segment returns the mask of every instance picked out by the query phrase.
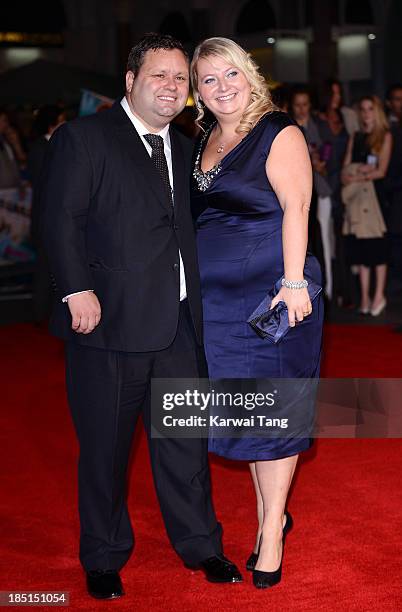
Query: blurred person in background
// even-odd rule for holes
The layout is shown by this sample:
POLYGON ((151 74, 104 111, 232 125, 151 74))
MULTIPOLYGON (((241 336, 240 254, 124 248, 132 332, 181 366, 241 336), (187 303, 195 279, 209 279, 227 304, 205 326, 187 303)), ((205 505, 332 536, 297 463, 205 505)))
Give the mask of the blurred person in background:
POLYGON ((14 147, 16 142, 19 142, 14 129, 10 125, 8 114, 5 109, 0 108, 0 189, 6 189, 19 188, 21 185, 20 170, 17 156, 14 147))
POLYGON ((54 131, 67 120, 64 110, 56 105, 46 105, 38 110, 35 118, 34 129, 39 136, 33 143, 28 155, 27 166, 27 174, 32 186, 31 231, 31 239, 36 252, 36 256, 33 280, 33 302, 34 318, 37 323, 47 320, 50 314, 52 297, 52 290, 50 278, 50 273, 39 233, 40 207, 40 193, 39 182, 50 139, 54 131))
POLYGON ((388 118, 389 123, 391 127, 394 125, 398 126, 402 120, 402 83, 395 83, 388 87, 386 95, 386 103, 388 118))
POLYGON ((348 141, 348 134, 340 107, 340 91, 338 83, 329 81, 327 84, 322 96, 320 112, 316 119, 318 130, 323 143, 324 156, 326 163, 326 179, 331 189, 332 218, 335 241, 334 292, 344 305, 352 302, 353 287, 350 269, 346 262, 344 240, 342 235, 343 213, 343 206, 341 198, 341 174, 348 141))
MULTIPOLYGON (((364 193, 367 200, 367 207, 358 209, 351 217, 346 213, 352 222, 346 229, 349 261, 353 265, 358 265, 361 291, 360 313, 378 316, 386 307, 385 291, 388 256, 387 240, 383 214, 386 204, 386 194, 383 180, 387 172, 391 154, 392 140, 388 122, 381 101, 375 96, 364 96, 358 105, 360 128, 349 140, 342 176, 342 181, 345 186, 373 181, 377 204, 369 199, 369 186, 363 187, 364 193), (376 284, 372 303, 370 299, 370 270, 375 267, 376 284)), ((362 195, 361 188, 355 193, 362 195)), ((342 193, 345 202, 345 188, 342 193)))
MULTIPOLYGON (((333 286, 332 273, 333 239, 332 218, 331 213, 332 205, 331 201, 332 191, 327 176, 328 147, 324 147, 316 120, 312 116, 312 104, 311 95, 308 89, 301 87, 294 90, 291 97, 291 113, 304 133, 309 149, 313 170, 314 189, 317 197, 316 217, 319 223, 322 248, 322 255, 325 272, 325 295, 331 301, 333 286)), ((320 260, 320 251, 317 241, 313 238, 313 250, 320 260)), ((314 208, 310 213, 314 217, 314 208)), ((311 231, 314 233, 315 227, 311 231)))
POLYGON ((332 109, 338 109, 342 115, 343 120, 346 130, 350 136, 359 130, 359 122, 357 114, 355 110, 344 103, 342 87, 341 82, 336 79, 330 79, 325 82, 324 94, 327 98, 332 109))

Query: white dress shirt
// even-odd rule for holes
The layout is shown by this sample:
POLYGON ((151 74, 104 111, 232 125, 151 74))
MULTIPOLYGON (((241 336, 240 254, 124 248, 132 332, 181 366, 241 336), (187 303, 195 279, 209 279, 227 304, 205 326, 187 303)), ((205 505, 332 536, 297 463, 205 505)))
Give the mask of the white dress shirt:
MULTIPOLYGON (((150 157, 152 154, 152 148, 146 140, 145 141, 144 135, 150 133, 149 131, 142 123, 132 112, 125 96, 121 101, 121 105, 128 116, 141 139, 142 142, 150 157)), ((164 146, 164 152, 167 163, 169 175, 169 181, 171 186, 173 202, 174 202, 173 179, 172 161, 171 146, 169 130, 169 124, 158 133, 155 133, 163 138, 164 146)), ((184 300, 187 296, 184 267, 180 250, 178 250, 179 255, 180 275, 180 301, 184 300)), ((63 302, 67 302, 69 297, 92 290, 81 291, 73 293, 66 296, 62 299, 63 302)))

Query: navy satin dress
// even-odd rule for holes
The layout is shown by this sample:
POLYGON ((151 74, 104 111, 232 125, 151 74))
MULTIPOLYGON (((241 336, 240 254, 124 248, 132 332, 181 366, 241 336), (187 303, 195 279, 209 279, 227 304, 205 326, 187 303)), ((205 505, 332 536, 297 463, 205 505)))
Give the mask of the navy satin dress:
MULTIPOLYGON (((205 332, 204 341, 210 379, 239 378, 310 378, 319 376, 323 314, 322 296, 314 301, 313 313, 294 328, 276 345, 259 337, 246 321, 274 284, 284 273, 282 238, 283 211, 266 175, 265 165, 273 140, 282 129, 294 123, 287 114, 276 111, 264 116, 239 144, 222 159, 220 169, 211 173, 198 173, 198 181, 193 180, 192 205, 196 220, 198 251, 201 279, 205 332)), ((250 461, 276 459, 296 454, 310 447, 311 438, 215 438, 212 431, 209 441, 209 450, 225 457, 250 461)), ((321 285, 321 272, 317 260, 309 255, 306 259, 305 273, 321 285)), ((208 132, 198 148, 199 160, 208 137, 208 132)))

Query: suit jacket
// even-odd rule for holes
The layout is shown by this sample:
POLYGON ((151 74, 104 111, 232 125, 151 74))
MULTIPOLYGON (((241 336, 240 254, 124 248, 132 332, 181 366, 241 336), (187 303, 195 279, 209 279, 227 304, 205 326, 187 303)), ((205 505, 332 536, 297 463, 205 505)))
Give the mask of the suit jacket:
POLYGON ((51 138, 41 185, 42 211, 42 231, 51 269, 57 285, 56 303, 50 325, 51 331, 61 337, 84 345, 106 349, 135 352, 160 350, 170 345, 176 334, 179 310, 179 247, 181 252, 185 269, 188 300, 198 342, 202 343, 202 312, 196 249, 189 202, 189 184, 192 144, 183 136, 170 127, 175 207, 171 206, 162 179, 125 111, 117 101, 112 108, 92 116, 75 120, 59 127, 51 138), (71 330, 71 317, 67 304, 61 302, 63 295, 94 288, 102 309, 101 322, 90 335, 78 334, 71 330))

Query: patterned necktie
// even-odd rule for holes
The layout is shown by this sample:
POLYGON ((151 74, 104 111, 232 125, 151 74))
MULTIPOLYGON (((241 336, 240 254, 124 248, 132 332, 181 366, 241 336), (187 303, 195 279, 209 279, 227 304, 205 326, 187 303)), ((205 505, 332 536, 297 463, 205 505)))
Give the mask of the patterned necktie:
POLYGON ((169 177, 168 167, 166 159, 164 152, 164 142, 162 137, 158 135, 154 134, 145 134, 144 137, 147 142, 148 142, 152 149, 151 159, 155 165, 160 174, 165 185, 168 193, 170 203, 173 204, 172 192, 169 177))

